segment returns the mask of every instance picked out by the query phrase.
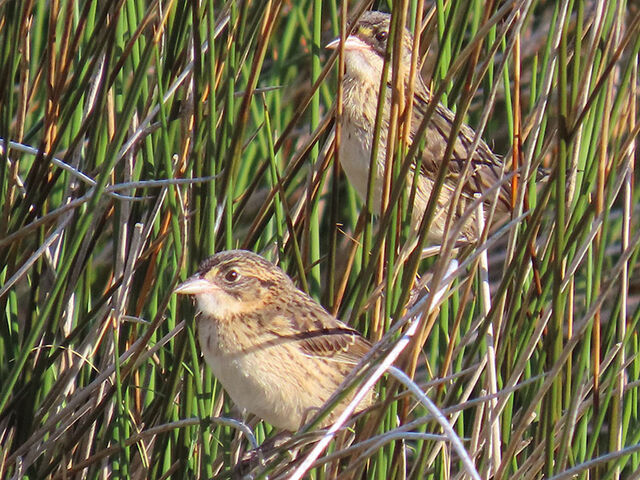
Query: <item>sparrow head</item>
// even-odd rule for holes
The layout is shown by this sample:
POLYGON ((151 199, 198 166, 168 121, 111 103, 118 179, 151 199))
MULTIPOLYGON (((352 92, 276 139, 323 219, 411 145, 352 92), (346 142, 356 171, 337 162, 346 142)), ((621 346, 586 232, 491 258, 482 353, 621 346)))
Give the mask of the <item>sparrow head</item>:
MULTIPOLYGON (((353 28, 352 32, 344 41, 345 63, 348 75, 356 76, 371 80, 373 75, 380 77, 383 69, 385 54, 389 37, 391 14, 375 11, 364 12, 353 28)), ((410 32, 405 27, 403 42, 403 61, 407 66, 410 61, 413 38, 410 32)), ((340 38, 336 38, 328 44, 325 48, 334 49, 339 48, 340 38)), ((405 68, 406 75, 409 69, 405 68)))
POLYGON ((234 316, 254 312, 270 302, 277 296, 285 293, 295 288, 287 275, 278 267, 254 253, 243 250, 231 250, 218 253, 209 258, 202 263, 197 272, 175 288, 175 293, 193 295, 201 312, 220 321, 224 321, 234 316))

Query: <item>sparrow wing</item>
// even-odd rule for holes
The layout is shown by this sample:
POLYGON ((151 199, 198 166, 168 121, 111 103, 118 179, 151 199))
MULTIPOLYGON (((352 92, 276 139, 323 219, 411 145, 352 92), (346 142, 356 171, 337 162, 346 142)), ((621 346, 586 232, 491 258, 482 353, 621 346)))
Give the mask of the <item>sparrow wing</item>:
POLYGON ((303 354, 312 357, 320 357, 346 363, 355 364, 369 351, 371 345, 359 332, 333 317, 316 302, 305 294, 298 292, 297 298, 293 299, 290 308, 282 310, 270 320, 268 330, 281 341, 294 341, 303 354))
POLYGON ((306 332, 300 335, 299 342, 300 349, 308 356, 321 357, 329 358, 337 361, 355 364, 369 351, 372 345, 356 331, 347 327, 346 328, 339 327, 335 328, 323 329, 306 332))
MULTIPOLYGON (((452 131, 455 117, 454 113, 439 103, 432 114, 424 135, 425 146, 422 155, 421 172, 429 178, 435 178, 444 156, 448 141, 452 131)), ((471 159, 471 168, 469 179, 463 187, 463 194, 472 199, 475 193, 483 193, 501 180, 503 176, 508 170, 503 171, 502 158, 495 155, 489 148, 484 141, 480 140, 471 159)), ((462 124, 455 141, 448 167, 448 174, 451 178, 450 185, 457 185, 457 180, 469 159, 467 154, 474 140, 475 133, 469 126, 462 124)), ((416 132, 427 110, 428 104, 427 93, 416 93, 413 107, 415 111, 412 121, 412 132, 416 132)), ((510 209, 510 192, 509 183, 505 183, 500 189, 499 200, 506 209, 510 209)))

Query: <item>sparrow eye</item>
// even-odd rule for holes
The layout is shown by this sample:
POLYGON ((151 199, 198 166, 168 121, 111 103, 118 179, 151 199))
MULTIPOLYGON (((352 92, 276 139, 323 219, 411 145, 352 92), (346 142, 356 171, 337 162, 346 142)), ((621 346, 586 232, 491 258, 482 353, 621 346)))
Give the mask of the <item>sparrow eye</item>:
POLYGON ((375 37, 377 41, 382 42, 386 41, 387 37, 387 32, 385 31, 380 31, 376 33, 375 37))
POLYGON ((225 281, 229 283, 234 283, 239 277, 239 275, 237 271, 232 269, 227 272, 224 276, 225 281))

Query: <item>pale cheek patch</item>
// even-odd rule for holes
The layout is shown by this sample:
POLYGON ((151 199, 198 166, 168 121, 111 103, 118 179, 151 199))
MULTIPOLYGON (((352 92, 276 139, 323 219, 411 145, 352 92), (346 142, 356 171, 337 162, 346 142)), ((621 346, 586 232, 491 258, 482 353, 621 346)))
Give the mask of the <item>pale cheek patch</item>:
POLYGON ((382 72, 383 64, 382 58, 374 54, 369 50, 352 50, 346 52, 345 62, 349 75, 362 78, 369 82, 373 81, 379 84, 382 72))
POLYGON ((198 309, 203 313, 219 319, 235 315, 243 310, 244 306, 242 302, 220 290, 196 295, 198 309))

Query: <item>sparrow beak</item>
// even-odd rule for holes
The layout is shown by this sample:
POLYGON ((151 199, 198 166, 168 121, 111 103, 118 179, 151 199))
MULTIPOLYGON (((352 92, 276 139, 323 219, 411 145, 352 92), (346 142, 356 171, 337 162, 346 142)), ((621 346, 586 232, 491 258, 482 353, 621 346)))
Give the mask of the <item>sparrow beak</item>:
MULTIPOLYGON (((362 50, 371 48, 367 44, 354 35, 349 35, 345 40, 343 49, 344 51, 355 50, 362 50)), ((330 49, 338 49, 340 42, 340 36, 327 44, 325 48, 330 49)))
POLYGON ((193 295, 210 292, 214 289, 214 286, 208 281, 202 278, 196 277, 195 276, 189 278, 185 281, 177 286, 173 293, 180 294, 193 295))

